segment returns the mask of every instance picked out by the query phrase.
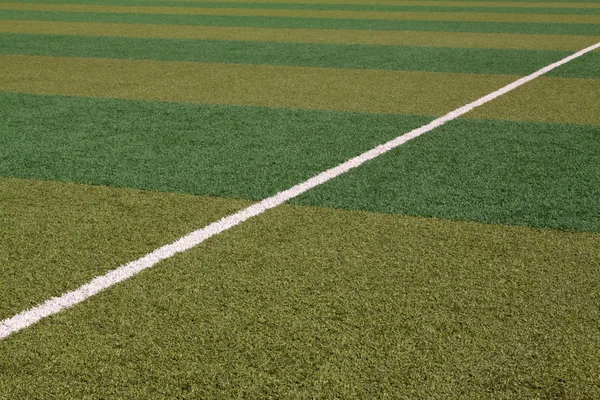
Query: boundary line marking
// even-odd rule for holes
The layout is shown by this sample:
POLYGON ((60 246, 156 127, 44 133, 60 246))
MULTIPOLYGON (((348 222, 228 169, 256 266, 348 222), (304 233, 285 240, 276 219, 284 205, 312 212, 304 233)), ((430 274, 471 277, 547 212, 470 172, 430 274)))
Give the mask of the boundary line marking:
POLYGON ((405 143, 465 114, 477 107, 487 103, 552 70, 600 47, 600 42, 598 42, 499 89, 426 124, 363 153, 288 189, 274 195, 184 236, 172 243, 159 248, 136 260, 120 266, 90 281, 77 289, 65 293, 59 297, 54 297, 28 310, 23 311, 0 322, 0 340, 30 326, 47 317, 69 308, 100 292, 141 272, 152 267, 159 262, 196 246, 208 239, 286 202, 309 190, 360 166, 364 163, 398 147, 405 143))

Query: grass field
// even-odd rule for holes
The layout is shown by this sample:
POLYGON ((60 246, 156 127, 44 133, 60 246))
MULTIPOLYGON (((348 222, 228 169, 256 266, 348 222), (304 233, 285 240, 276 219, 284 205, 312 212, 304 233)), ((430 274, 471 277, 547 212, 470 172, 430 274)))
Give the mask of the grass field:
POLYGON ((305 191, 295 189, 319 174, 481 98, 600 41, 600 1, 291 0, 0 0, 0 399, 600 399, 600 49, 590 51, 371 160, 305 191), (90 289, 118 275, 101 289, 90 289))

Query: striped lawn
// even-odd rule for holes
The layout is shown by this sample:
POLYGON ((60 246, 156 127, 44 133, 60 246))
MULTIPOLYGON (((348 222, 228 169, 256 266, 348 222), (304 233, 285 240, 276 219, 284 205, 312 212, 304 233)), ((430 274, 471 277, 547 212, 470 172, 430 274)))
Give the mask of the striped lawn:
POLYGON ((153 100, 210 104, 236 105, 365 112, 440 115, 476 99, 515 80, 513 75, 486 75, 324 68, 155 61, 123 60, 9 55, 0 55, 0 64, 5 65, 0 81, 0 90, 23 93, 153 100), (431 96, 435 92, 440 96, 431 96))
POLYGON ((472 120, 457 120, 409 143, 389 154, 305 194, 294 202, 300 204, 324 205, 344 209, 361 209, 387 213, 394 213, 486 222, 494 224, 524 225, 569 230, 582 230, 600 233, 600 215, 598 207, 600 194, 600 126, 472 120))
MULTIPOLYGON (((301 5, 319 6, 324 5, 335 5, 339 6, 350 5, 356 5, 365 6, 378 5, 402 7, 433 7, 437 8, 446 7, 474 7, 497 8, 527 8, 544 9, 548 8, 571 9, 589 9, 600 8, 599 2, 595 0, 583 2, 566 2, 558 0, 542 1, 533 2, 529 1, 448 1, 441 0, 423 1, 375 0, 163 0, 161 1, 152 1, 153 4, 169 4, 173 5, 182 4, 192 5, 197 4, 212 4, 217 5, 230 4, 238 6, 253 6, 261 4, 282 7, 287 7, 301 5)), ((19 3, 43 3, 74 4, 99 3, 98 1, 84 0, 20 0, 19 3)), ((122 1, 112 0, 100 0, 104 5, 113 3, 122 4, 122 1)), ((134 4, 140 4, 140 0, 134 4)))
POLYGON ((600 316, 598 267, 600 235, 583 234, 314 208, 284 206, 160 265, 64 313, 55 316, 0 343, 0 392, 11 398, 358 398, 401 397, 438 398, 468 397, 472 398, 599 397, 597 374, 600 354, 596 351, 600 316))
MULTIPOLYGON (((0 399, 115 398, 599 398, 598 365, 600 230, 600 51, 586 55, 304 195, 182 253, 69 309, 0 341, 0 399)), ((64 292, 239 209, 289 187, 600 40, 600 1, 582 2, 379 0, 25 0, 0 3, 0 320, 64 292)))
MULTIPOLYGON (((475 110, 466 117, 471 118, 500 119, 505 120, 547 122, 595 125, 600 125, 600 80, 596 79, 564 78, 553 78, 549 77, 539 79, 518 89, 513 92, 475 110)), ((566 72, 570 71, 577 66, 573 65, 566 72)))
MULTIPOLYGON (((404 71, 365 70, 257 65, 101 59, 10 55, 0 55, 0 63, 6 66, 0 79, 0 90, 23 93, 152 100, 193 103, 274 107, 420 115, 441 115, 514 81, 516 77, 508 75, 482 75, 404 71)), ((543 77, 530 84, 468 115, 476 118, 539 121, 600 125, 598 107, 599 79, 543 77)))
MULTIPOLYGON (((69 98, 4 94, 1 103, 5 113, 0 126, 5 135, 0 140, 0 175, 24 178, 46 179, 259 200, 300 182, 357 154, 428 121, 423 117, 306 111, 69 98)), ((597 210, 597 200, 600 196, 599 126, 469 120, 458 120, 301 197, 297 202, 305 204, 480 221, 600 232, 600 216, 597 210)))
POLYGON ((184 195, 63 183, 0 178, 0 219, 3 227, 0 231, 0 279, 2 286, 0 293, 0 319, 4 319, 54 296, 73 289, 119 265, 140 257, 150 251, 191 231, 248 205, 246 201, 184 195))
POLYGON ((283 28, 342 29, 357 30, 393 30, 469 32, 499 33, 544 34, 577 35, 585 35, 600 36, 600 28, 599 24, 589 24, 573 23, 567 24, 545 23, 528 23, 448 21, 430 21, 346 19, 318 18, 307 18, 255 17, 247 16, 237 17, 231 16, 144 14, 131 14, 33 11, 0 10, 0 19, 13 20, 34 20, 88 22, 134 23, 181 25, 224 26, 241 26, 283 28))
POLYGON ((49 11, 114 13, 203 15, 238 16, 311 18, 369 19, 384 20, 454 21, 495 22, 559 23, 582 24, 600 24, 600 15, 556 14, 527 14, 480 12, 430 12, 360 11, 332 10, 304 10, 237 8, 168 7, 152 6, 122 6, 75 4, 44 4, 10 3, 0 3, 0 10, 49 11))
MULTIPOLYGON (((437 48, 383 46, 311 44, 305 43, 275 43, 255 42, 125 38, 4 34, 0 34, 0 53, 48 56, 110 58, 122 59, 202 62, 338 68, 417 71, 486 74, 518 74, 525 75, 569 55, 567 51, 540 51, 437 48), (465 63, 465 58, 471 62, 465 63)), ((594 53, 585 58, 576 68, 558 70, 552 75, 594 78, 600 78, 600 70, 596 67, 600 59, 600 53, 594 53)))
POLYGON ((162 0, 164 1, 146 0, 70 0, 66 1, 60 0, 49 0, 45 1, 29 0, 19 2, 21 3, 50 4, 97 5, 171 7, 217 8, 256 9, 316 10, 363 11, 394 12, 443 12, 498 13, 543 14, 561 14, 565 15, 574 14, 588 15, 593 14, 600 14, 600 7, 567 7, 559 8, 553 7, 545 8, 535 7, 528 8, 524 7, 511 7, 510 4, 503 7, 492 7, 472 5, 455 5, 447 6, 442 3, 435 5, 419 5, 399 3, 382 5, 378 4, 315 4, 290 3, 284 4, 278 3, 230 2, 195 2, 162 0))
POLYGON ((257 200, 287 188, 353 156, 427 122, 431 118, 368 114, 223 106, 207 106, 154 102, 36 96, 5 93, 1 95, 0 134, 0 175, 37 179, 70 181, 124 187, 245 198, 257 200))
POLYGON ((551 50, 579 50, 600 41, 600 36, 514 34, 497 34, 454 32, 386 31, 376 30, 305 29, 207 26, 182 25, 178 26, 150 24, 133 24, 78 22, 0 20, 0 32, 7 33, 41 34, 87 36, 107 36, 174 39, 218 40, 241 41, 303 43, 338 44, 352 44, 398 46, 466 48, 497 49, 551 50))
MULTIPOLYGON (((457 1, 435 0, 428 1, 400 0, 252 0, 251 3, 292 4, 353 4, 368 5, 372 4, 391 5, 419 6, 454 7, 469 7, 534 8, 600 8, 600 1, 596 0, 590 0, 583 2, 572 1, 566 2, 558 0, 536 1, 519 0, 515 1, 457 1)), ((248 3, 250 0, 168 0, 173 2, 204 3, 248 3)), ((53 0, 47 0, 41 1, 29 0, 35 2, 55 1, 53 0)), ((55 0, 62 2, 64 0, 55 0)))

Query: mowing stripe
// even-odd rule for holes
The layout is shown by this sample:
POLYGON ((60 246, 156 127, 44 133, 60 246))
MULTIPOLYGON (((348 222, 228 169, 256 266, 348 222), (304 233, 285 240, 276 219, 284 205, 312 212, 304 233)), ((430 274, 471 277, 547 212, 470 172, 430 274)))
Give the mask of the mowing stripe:
POLYGON ((491 104, 481 107, 469 114, 468 118, 495 120, 524 121, 548 123, 564 123, 600 126, 600 80, 587 78, 562 78, 544 77, 519 90, 514 91, 510 96, 506 96, 491 104), (538 102, 537 99, 544 99, 538 102))
POLYGON ((563 35, 503 34, 448 32, 390 31, 325 29, 275 28, 203 26, 183 25, 131 24, 112 23, 0 20, 0 32, 11 33, 121 37, 247 41, 334 44, 354 44, 429 47, 503 49, 558 50, 575 50, 594 44, 600 40, 598 36, 563 35))
POLYGON ((499 13, 459 12, 398 12, 374 11, 313 10, 261 9, 227 8, 175 7, 145 6, 113 6, 70 4, 37 4, 15 3, 0 3, 0 9, 9 10, 52 11, 81 12, 116 13, 157 14, 192 15, 238 16, 281 17, 303 18, 301 17, 318 18, 360 19, 389 20, 451 21, 509 22, 542 23, 571 23, 594 24, 600 23, 600 15, 572 15, 550 14, 521 14, 499 13))
POLYGON ((353 4, 291 4, 269 3, 214 3, 200 3, 159 1, 153 0, 103 0, 99 1, 89 0, 47 0, 42 2, 35 0, 33 1, 22 1, 19 3, 67 4, 114 6, 131 6, 203 8, 220 9, 218 8, 256 9, 314 10, 345 11, 388 12, 474 12, 520 14, 568 14, 581 15, 600 14, 600 8, 528 8, 467 6, 457 7, 433 6, 414 6, 401 4, 391 5, 377 5, 371 4, 367 5, 353 4))
MULTIPOLYGON (((55 35, 36 35, 13 33, 0 33, 0 53, 39 56, 105 58, 128 60, 185 61, 236 64, 274 65, 285 66, 406 71, 524 76, 572 53, 567 51, 554 51, 499 49, 470 49, 458 48, 352 45, 300 43, 243 42, 214 40, 154 39, 118 37, 55 35)), ((563 77, 598 78, 595 82, 600 83, 600 71, 598 67, 600 52, 597 51, 569 65, 570 69, 560 68, 555 75, 563 77)), ((472 96, 456 102, 435 116, 439 116, 488 92, 513 81, 516 77, 494 85, 472 96)))
POLYGON ((517 8, 600 8, 600 3, 580 2, 512 2, 492 1, 488 2, 484 1, 410 1, 388 0, 164 0, 162 1, 183 2, 187 2, 192 3, 196 2, 205 3, 256 3, 279 4, 346 4, 369 5, 384 5, 450 7, 479 7, 502 8, 506 7, 517 8))
POLYGON ((355 168, 366 162, 400 146, 405 143, 465 114, 477 107, 487 103, 552 70, 600 47, 600 42, 595 44, 545 67, 527 76, 517 80, 475 101, 457 109, 421 127, 404 134, 355 157, 335 167, 325 171, 303 182, 252 205, 240 211, 193 232, 138 259, 115 269, 102 276, 97 277, 88 283, 75 290, 49 300, 39 305, 0 322, 0 340, 34 324, 44 318, 76 305, 88 298, 153 266, 163 260, 190 249, 210 238, 268 210, 277 207, 307 191, 355 168))
POLYGON ((600 24, 576 24, 532 23, 485 22, 382 20, 356 19, 300 18, 237 16, 220 16, 149 14, 114 13, 33 11, 3 10, 0 14, 0 20, 29 20, 118 23, 142 23, 162 25, 228 26, 238 26, 282 28, 342 29, 347 30, 366 30, 377 31, 381 30, 418 31, 425 32, 429 31, 491 33, 546 34, 558 34, 600 36, 600 24))
MULTIPOLYGON (((335 68, 190 62, 11 55, 0 55, 2 70, 0 77, 0 90, 17 93, 106 98, 113 98, 211 104, 360 112, 439 116, 472 101, 541 67, 547 63, 529 64, 532 68, 517 75, 491 75, 481 74, 335 68)), ((549 115, 554 122, 600 124, 600 115, 597 110, 600 79, 580 78, 543 77, 529 87, 511 94, 507 107, 495 114, 493 107, 475 118, 502 119, 509 113, 509 119, 518 120, 523 115, 525 120, 544 122, 549 115), (530 111, 538 104, 545 106, 550 105, 558 110, 544 111, 537 116, 530 111), (544 101, 531 105, 536 91, 550 94, 544 101)), ((565 56, 558 56, 547 59, 548 63, 565 56)), ((469 58, 474 64, 478 57, 469 58)), ((473 112, 466 117, 473 118, 473 112)))
MULTIPOLYGON (((199 62, 336 68, 362 70, 366 69, 377 70, 414 71, 524 76, 572 53, 565 51, 550 51, 503 49, 485 49, 389 46, 253 42, 176 39, 148 39, 144 38, 55 35, 7 34, 0 32, 0 53, 7 54, 46 56, 199 62)), ((562 75, 564 68, 557 70, 557 76, 593 78, 600 84, 600 72, 597 67, 600 56, 600 52, 595 52, 580 60, 584 61, 568 71, 568 75, 562 75)), ((515 79, 517 77, 489 87, 474 95, 456 102, 435 116, 441 115, 515 79)))
POLYGON ((0 77, 0 90, 21 93, 168 101, 208 104, 236 105, 365 112, 373 112, 439 116, 515 80, 519 76, 424 72, 348 69, 263 65, 203 63, 195 62, 160 61, 7 55, 0 55, 2 70, 0 77), (439 96, 424 95, 439 92, 439 96))

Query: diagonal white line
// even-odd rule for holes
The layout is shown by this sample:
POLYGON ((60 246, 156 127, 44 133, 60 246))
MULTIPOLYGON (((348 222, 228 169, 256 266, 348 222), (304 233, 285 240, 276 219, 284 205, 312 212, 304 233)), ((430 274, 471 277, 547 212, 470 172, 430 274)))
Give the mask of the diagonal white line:
POLYGON ((191 249, 209 238, 218 234, 283 203, 356 167, 448 122, 457 118, 473 109, 509 92, 526 83, 556 68, 600 47, 599 42, 545 67, 479 99, 455 110, 422 126, 376 147, 288 189, 274 195, 196 231, 192 232, 172 243, 157 249, 139 259, 123 265, 101 276, 95 278, 77 289, 50 299, 39 305, 0 322, 0 340, 32 325, 44 318, 71 307, 100 292, 139 273, 176 254, 191 249))

